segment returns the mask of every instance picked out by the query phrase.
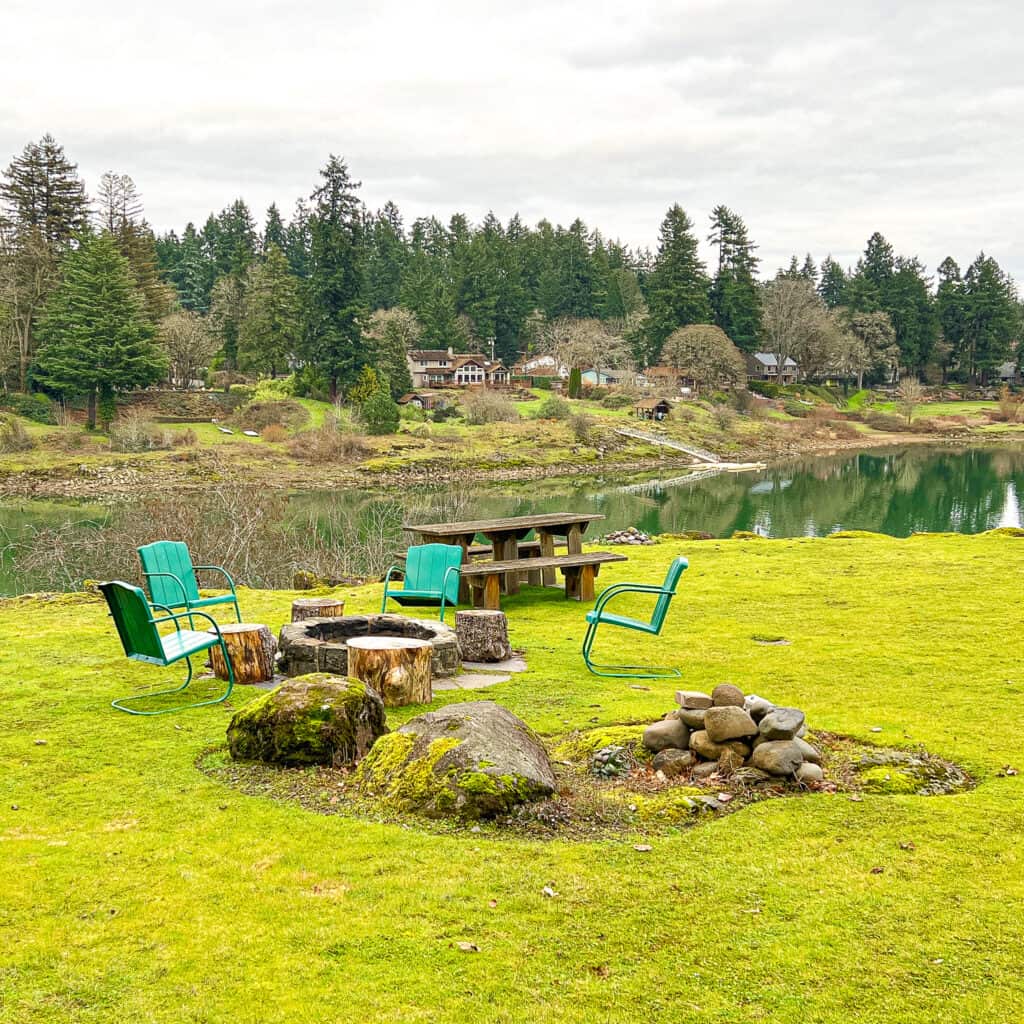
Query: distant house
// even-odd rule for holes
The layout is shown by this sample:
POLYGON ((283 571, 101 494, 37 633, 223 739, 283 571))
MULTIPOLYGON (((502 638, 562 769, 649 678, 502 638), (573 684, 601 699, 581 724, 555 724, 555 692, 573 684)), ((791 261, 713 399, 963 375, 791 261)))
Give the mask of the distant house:
POLYGON ((504 386, 509 383, 510 373, 500 360, 491 360, 478 353, 454 353, 452 348, 445 350, 411 350, 407 356, 411 378, 416 389, 436 387, 504 386))
POLYGON ((697 390, 698 382, 692 377, 685 374, 679 370, 668 366, 654 366, 646 368, 641 376, 642 383, 649 387, 656 387, 675 390, 682 392, 697 390))
POLYGON ((517 376, 535 376, 568 378, 569 369, 550 355, 523 356, 513 367, 513 373, 517 376))
POLYGON ((429 411, 439 408, 443 408, 450 404, 449 397, 439 391, 423 389, 410 392, 400 397, 397 401, 399 405, 410 405, 425 411, 429 411))
POLYGON ((781 375, 779 371, 777 355, 760 351, 747 355, 747 372, 750 379, 765 381, 785 385, 795 383, 799 374, 798 364, 790 357, 785 357, 781 375))
POLYGON ((595 368, 582 370, 581 377, 581 381, 583 385, 591 387, 602 386, 618 386, 622 381, 621 375, 612 374, 595 368))
POLYGON ((662 420, 671 414, 671 405, 666 399, 646 398, 638 401, 634 406, 634 414, 638 419, 655 420, 662 420))
POLYGON ((1002 364, 997 368, 994 376, 1000 383, 1010 385, 1017 385, 1024 382, 1024 375, 1018 367, 1016 363, 1011 360, 1002 364))

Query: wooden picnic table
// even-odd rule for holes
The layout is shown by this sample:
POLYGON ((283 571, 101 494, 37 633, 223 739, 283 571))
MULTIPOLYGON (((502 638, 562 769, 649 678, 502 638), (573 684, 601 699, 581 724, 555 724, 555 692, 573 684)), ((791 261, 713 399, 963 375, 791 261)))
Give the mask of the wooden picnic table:
MULTIPOLYGON (((463 550, 463 564, 470 561, 469 551, 477 534, 481 534, 491 542, 493 560, 497 562, 529 562, 518 558, 518 542, 532 530, 536 532, 540 545, 540 557, 546 559, 554 556, 554 540, 556 536, 565 538, 568 554, 580 554, 582 550, 582 536, 591 522, 602 520, 606 517, 598 513, 569 513, 559 512, 485 520, 424 524, 403 524, 403 529, 417 535, 422 543, 444 543, 460 545, 463 550)), ((521 564, 516 571, 507 571, 504 575, 506 593, 518 593, 520 571, 528 568, 528 564, 521 564)), ((543 585, 555 585, 555 567, 545 566, 541 569, 543 585)), ((465 580, 460 580, 460 600, 469 600, 469 590, 465 580)))

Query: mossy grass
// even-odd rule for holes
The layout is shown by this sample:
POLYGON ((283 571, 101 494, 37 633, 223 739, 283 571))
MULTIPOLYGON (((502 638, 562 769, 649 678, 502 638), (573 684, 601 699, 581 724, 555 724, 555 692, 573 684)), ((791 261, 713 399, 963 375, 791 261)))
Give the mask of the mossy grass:
MULTIPOLYGON (((630 638, 631 655, 680 665, 687 688, 708 690, 724 680, 805 711, 814 728, 888 746, 925 749, 967 767, 979 785, 956 796, 810 794, 793 800, 766 800, 679 833, 581 843, 491 838, 492 826, 445 833, 391 821, 311 813, 299 803, 250 796, 198 770, 204 751, 222 748, 229 715, 253 696, 239 686, 228 704, 139 722, 107 706, 120 693, 167 686, 168 673, 124 660, 100 602, 17 600, 0 604, 6 729, 0 730, 0 1021, 20 1024, 212 1021, 445 1020, 481 1024, 675 1018, 727 1022, 1004 1022, 1024 1017, 1019 951, 1024 945, 1024 838, 1021 760, 1024 546, 1018 537, 993 536, 890 539, 664 542, 602 572, 601 583, 660 580, 671 556, 685 553, 692 562, 661 638, 630 638), (788 647, 751 643, 752 634, 787 637, 788 647)), ((671 707, 674 684, 654 682, 646 689, 586 674, 578 654, 585 607, 526 586, 505 604, 513 646, 526 648, 530 670, 484 692, 548 737, 653 720, 671 707)), ((296 594, 240 591, 246 618, 280 627, 296 594)), ((380 586, 343 590, 352 613, 379 607, 380 586)), ((422 709, 390 712, 392 729, 422 709)), ((626 615, 644 611, 638 596, 621 602, 626 615)), ((467 698, 462 691, 436 695, 435 704, 467 698)))

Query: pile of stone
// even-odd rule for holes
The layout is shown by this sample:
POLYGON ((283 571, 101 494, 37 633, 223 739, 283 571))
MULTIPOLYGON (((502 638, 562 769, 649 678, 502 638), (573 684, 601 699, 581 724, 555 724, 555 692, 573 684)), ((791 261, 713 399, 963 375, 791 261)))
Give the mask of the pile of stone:
POLYGON ((616 545, 647 545, 655 543, 651 536, 639 530, 635 527, 630 527, 625 529, 611 532, 600 539, 602 543, 616 545))
POLYGON ((802 783, 821 782, 824 778, 821 753, 803 738, 806 733, 804 712, 794 708, 779 707, 756 695, 746 695, 733 684, 720 684, 711 694, 695 691, 678 691, 675 698, 680 707, 644 730, 643 745, 655 755, 652 767, 670 779, 687 774, 696 781, 717 774, 729 776, 741 770, 747 781, 766 781, 772 778, 793 778, 802 783))

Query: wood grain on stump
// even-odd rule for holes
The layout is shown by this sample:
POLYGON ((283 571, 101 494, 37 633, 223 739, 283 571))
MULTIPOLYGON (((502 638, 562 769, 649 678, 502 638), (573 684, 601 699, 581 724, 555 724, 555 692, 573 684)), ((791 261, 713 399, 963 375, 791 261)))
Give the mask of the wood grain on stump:
POLYGON ((493 662, 506 660, 513 654, 508 640, 507 619, 503 612, 488 610, 460 610, 456 612, 455 627, 464 661, 477 662, 493 662))
POLYGON ((291 621, 296 622, 311 618, 335 618, 344 616, 345 601, 337 598, 303 598, 293 600, 291 607, 291 621))
MULTIPOLYGON (((246 623, 232 623, 219 626, 234 670, 235 682, 239 684, 251 684, 273 680, 277 642, 267 625, 246 623)), ((227 680, 228 671, 220 645, 210 648, 211 666, 217 678, 227 680)))
POLYGON ((428 641, 402 637, 378 636, 367 636, 348 639, 348 675, 373 688, 382 698, 386 706, 392 707, 428 703, 432 700, 431 672, 432 648, 428 641))

